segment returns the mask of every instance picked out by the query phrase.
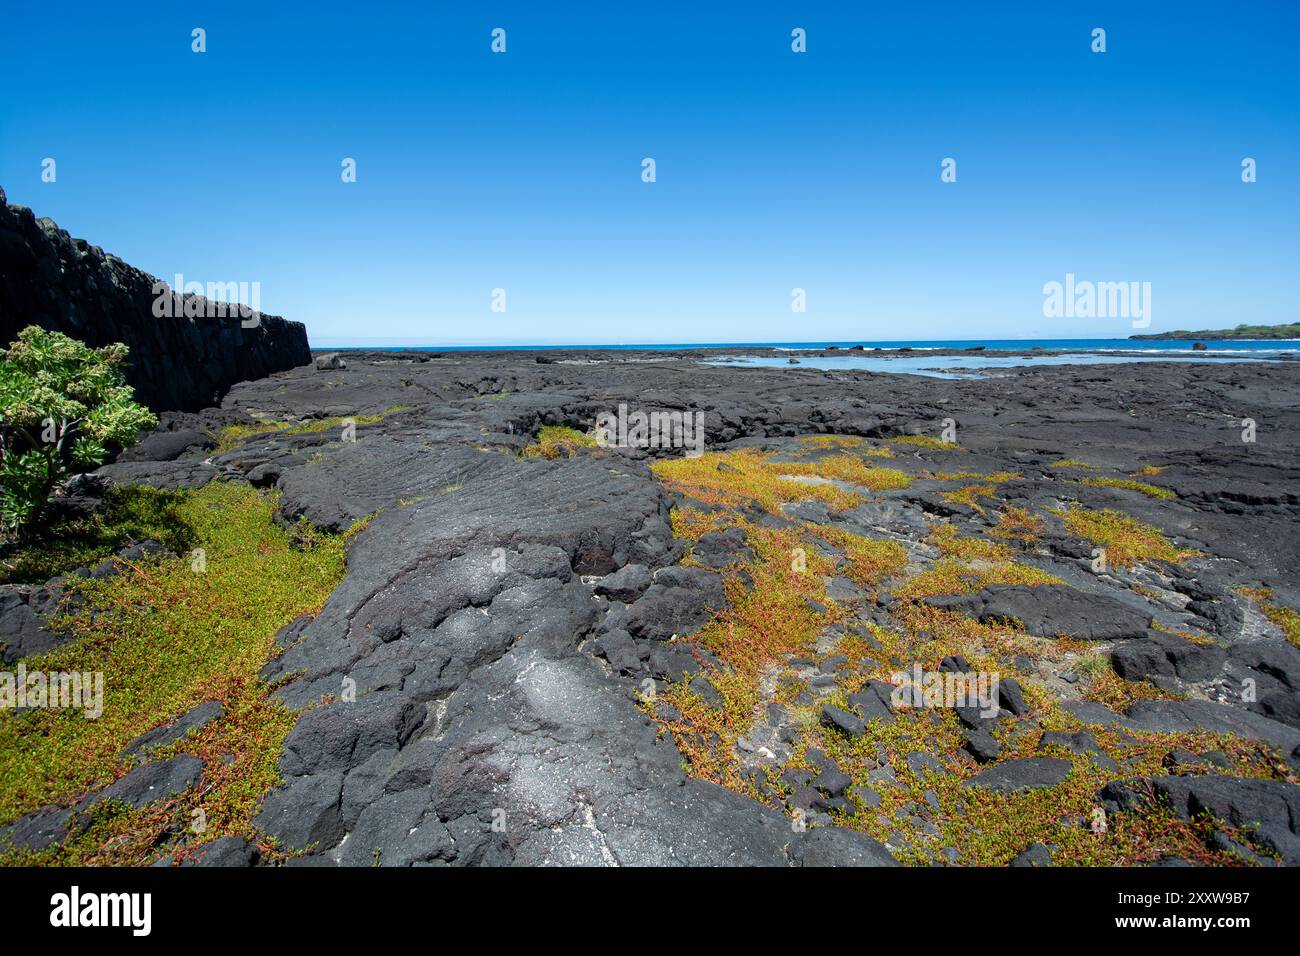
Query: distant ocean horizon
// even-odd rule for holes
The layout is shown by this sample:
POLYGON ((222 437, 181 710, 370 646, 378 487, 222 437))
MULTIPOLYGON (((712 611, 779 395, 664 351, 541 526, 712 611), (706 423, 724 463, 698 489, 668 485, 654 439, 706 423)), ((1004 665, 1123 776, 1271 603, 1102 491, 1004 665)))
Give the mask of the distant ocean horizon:
POLYGON ((878 341, 707 343, 586 345, 558 344, 400 345, 373 339, 315 348, 445 352, 472 351, 545 351, 550 350, 663 351, 718 350, 724 354, 701 356, 701 364, 776 368, 797 367, 830 371, 860 371, 918 375, 939 378, 967 378, 1009 373, 998 370, 1055 365, 1110 365, 1157 362, 1276 362, 1300 351, 1300 340, 1181 340, 1059 339, 911 340, 878 341), (782 354, 727 354, 727 351, 766 348, 782 354), (1203 341, 1207 347, 1194 351, 1193 345, 1203 341), (824 351, 833 345, 837 350, 828 354, 824 351))
POLYGON ((845 350, 859 346, 866 350, 890 350, 908 348, 915 350, 959 350, 982 348, 987 351, 1120 351, 1189 352, 1197 342, 1205 343, 1207 352, 1292 352, 1300 350, 1300 339, 1244 340, 1189 339, 1183 340, 1081 339, 1004 339, 836 341, 796 342, 724 342, 617 344, 583 343, 538 343, 430 344, 375 338, 322 337, 311 342, 312 349, 354 349, 410 351, 573 350, 624 350, 671 351, 705 349, 764 348, 792 351, 818 351, 833 347, 845 350))

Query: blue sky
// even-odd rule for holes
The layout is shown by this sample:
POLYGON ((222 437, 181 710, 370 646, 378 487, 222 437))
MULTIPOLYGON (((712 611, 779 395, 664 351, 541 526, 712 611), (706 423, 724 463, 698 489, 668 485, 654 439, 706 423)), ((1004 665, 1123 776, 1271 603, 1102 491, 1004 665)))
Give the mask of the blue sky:
POLYGON ((1152 330, 1296 321, 1300 226, 1300 3, 978 3, 872 4, 602 4, 351 4, 334 9, 276 4, 132 4, 132 10, 75 2, 14 5, 0 40, 0 181, 11 200, 163 278, 260 282, 262 309, 306 322, 313 343, 389 339, 406 343, 617 343, 1127 336, 1129 320, 1044 318, 1042 284, 1065 278, 1152 283, 1152 330), (1257 159, 1259 182, 1241 183, 1241 158, 1257 159), (191 53, 191 28, 207 29, 207 53, 191 53), (1107 29, 1107 53, 1090 52, 1092 28, 1107 29), (357 159, 357 183, 340 182, 342 158, 357 159), (942 158, 957 159, 957 183, 940 182, 942 158), (807 29, 807 53, 790 51, 792 28, 807 29), (490 52, 492 28, 506 29, 507 53, 490 52), (791 289, 806 289, 807 312, 791 312, 791 289), (57 159, 57 182, 41 182, 43 158, 57 159), (657 182, 641 182, 642 158, 656 159, 657 182), (506 313, 491 311, 494 288, 506 289, 506 313))

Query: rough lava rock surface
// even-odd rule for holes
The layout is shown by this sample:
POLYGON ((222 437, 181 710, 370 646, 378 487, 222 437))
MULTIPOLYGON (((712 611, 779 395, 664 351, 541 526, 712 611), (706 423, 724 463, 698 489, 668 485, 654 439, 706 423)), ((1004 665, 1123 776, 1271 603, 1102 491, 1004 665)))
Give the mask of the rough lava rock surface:
MULTIPOLYGON (((540 425, 590 426, 596 415, 619 406, 703 412, 709 448, 789 449, 797 436, 827 433, 881 437, 936 432, 948 417, 958 421, 964 468, 1045 474, 1067 454, 1128 474, 1154 459, 1177 500, 1157 502, 1125 489, 1011 481, 998 488, 1004 502, 1045 510, 1060 506, 1060 487, 1089 508, 1119 507, 1214 557, 1190 567, 1158 567, 1163 603, 1134 604, 1133 591, 1087 570, 1088 549, 1062 535, 1047 536, 1033 560, 1067 580, 1067 586, 990 588, 961 601, 974 616, 1017 618, 1035 633, 1140 643, 1154 624, 1198 627, 1227 649, 1200 660, 1119 652, 1125 666, 1156 669, 1152 679, 1191 680, 1188 701, 1156 701, 1121 714, 1077 700, 1079 719, 1122 727, 1225 728, 1294 752, 1300 731, 1266 714, 1214 697, 1214 682, 1245 674, 1277 694, 1300 688, 1294 650, 1233 588, 1267 586, 1289 607, 1300 597, 1300 469, 1293 456, 1300 430, 1300 366, 1156 364, 1001 371, 997 378, 954 380, 795 368, 736 368, 703 364, 701 353, 552 351, 542 352, 356 352, 230 388, 219 409, 165 416, 148 456, 125 457, 99 470, 106 481, 190 488, 221 477, 279 489, 281 518, 339 531, 370 517, 350 544, 346 576, 317 616, 291 623, 278 637, 283 650, 262 672, 281 701, 302 711, 280 759, 284 784, 268 796, 256 824, 312 864, 372 865, 517 864, 891 864, 888 848, 847 827, 800 830, 779 811, 683 772, 683 755, 637 703, 644 682, 689 674, 702 662, 680 643, 726 603, 719 569, 744 554, 744 542, 725 532, 702 539, 690 568, 669 523, 676 497, 653 477, 647 450, 597 449, 560 461, 518 457, 540 425), (352 442, 339 429, 267 431, 220 455, 200 439, 226 424, 361 419, 352 442), (1238 421, 1248 415, 1263 423, 1257 446, 1241 446, 1238 421)), ((941 497, 931 462, 909 451, 889 463, 910 471, 914 485, 835 516, 807 501, 796 512, 849 530, 889 533, 914 545, 937 516, 973 525, 990 519, 941 497)), ((1055 785, 1071 767, 1062 757, 1039 756, 985 767, 976 785, 1006 791, 1055 785)), ((868 688, 836 727, 892 718, 886 686, 868 688)), ((828 782, 846 777, 828 765, 801 783, 809 801, 838 807, 828 782)), ((253 863, 258 855, 234 842, 209 849, 212 863, 253 863)), ((1295 807, 1292 791, 1242 794, 1252 808, 1295 807)), ((1003 720, 1028 720, 1018 687, 1003 694, 1003 720)), ((1234 796, 1208 792, 1197 800, 1216 807, 1234 796)), ((845 602, 859 599, 852 582, 840 582, 845 602)))

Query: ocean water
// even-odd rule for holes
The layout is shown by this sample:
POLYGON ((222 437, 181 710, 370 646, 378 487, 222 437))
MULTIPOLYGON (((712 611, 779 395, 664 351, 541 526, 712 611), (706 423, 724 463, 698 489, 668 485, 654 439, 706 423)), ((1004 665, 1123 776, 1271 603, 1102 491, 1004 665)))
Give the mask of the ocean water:
MULTIPOLYGON (((1033 349, 1072 351, 1144 351, 1168 353, 1191 352, 1195 340, 1143 341, 1124 339, 988 339, 966 340, 903 340, 800 342, 753 342, 621 344, 531 344, 523 343, 442 345, 360 337, 356 338, 322 338, 313 342, 313 347, 320 349, 362 349, 426 351, 587 349, 672 351, 697 349, 770 348, 794 351, 821 350, 833 345, 845 350, 858 344, 869 350, 909 348, 916 350, 959 350, 981 346, 987 351, 1025 351, 1033 349)), ((1225 352, 1300 353, 1300 340, 1214 340, 1208 353, 1225 352)))
POLYGON ((548 345, 509 344, 440 346, 392 344, 381 340, 322 340, 315 348, 358 348, 425 351, 594 349, 618 350, 675 351, 699 349, 770 348, 787 354, 772 356, 725 356, 705 358, 704 364, 764 367, 798 367, 828 370, 858 370, 948 378, 986 377, 1001 369, 1047 365, 1097 365, 1158 361, 1269 361, 1288 354, 1300 356, 1300 340, 1208 340, 1206 350, 1192 354, 1195 340, 1146 341, 1123 339, 989 339, 985 340, 904 340, 861 342, 798 342, 548 345), (964 350, 978 347, 984 350, 961 355, 935 355, 926 353, 942 350, 964 350), (872 353, 903 348, 915 350, 909 355, 884 355, 872 353), (834 344, 843 353, 829 356, 817 354, 834 344), (1004 353, 1033 351, 1041 350, 1042 354, 1022 355, 1004 353), (846 351, 854 345, 863 345, 863 351, 846 351), (1122 352, 1141 353, 1136 355, 1110 354, 1122 352))
POLYGON ((996 374, 993 370, 1054 365, 1108 365, 1147 362, 1268 362, 1270 354, 1259 350, 1238 350, 1232 356, 1197 353, 1204 358, 1179 353, 1150 350, 1147 354, 1136 356, 1089 353, 1047 352, 1040 356, 1002 355, 987 351, 968 355, 910 355, 897 357, 858 352, 843 356, 818 355, 779 357, 730 356, 709 360, 703 364, 757 367, 796 367, 826 370, 858 370, 902 374, 910 374, 949 379, 984 377, 996 374), (796 358, 798 364, 792 366, 788 358, 796 358))

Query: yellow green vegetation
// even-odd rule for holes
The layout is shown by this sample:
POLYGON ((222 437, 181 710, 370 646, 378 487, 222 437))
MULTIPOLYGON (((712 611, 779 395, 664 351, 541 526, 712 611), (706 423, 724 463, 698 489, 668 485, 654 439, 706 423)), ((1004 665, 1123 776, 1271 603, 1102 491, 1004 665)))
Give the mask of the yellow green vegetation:
POLYGON ((939 522, 931 530, 929 538, 944 555, 970 560, 979 559, 992 562, 1009 560, 1012 551, 1005 545, 978 538, 961 536, 956 526, 948 522, 939 522))
POLYGON ((768 529, 749 524, 742 524, 756 559, 746 570, 753 583, 747 587, 741 575, 730 575, 724 583, 730 608, 722 611, 694 639, 739 673, 751 675, 782 654, 804 649, 827 620, 827 613, 815 610, 807 599, 824 604, 822 577, 834 567, 795 529, 768 529), (803 571, 791 555, 803 548, 803 571))
POLYGON ((1114 568, 1128 568, 1136 563, 1152 560, 1180 563, 1200 554, 1193 550, 1175 548, 1160 531, 1133 518, 1113 510, 1093 511, 1076 505, 1056 512, 1061 518, 1068 532, 1076 536, 1084 538, 1105 549, 1107 563, 1114 568))
POLYGON ((773 461, 772 454, 754 449, 740 449, 727 452, 712 452, 699 456, 657 461, 651 469, 668 488, 713 505, 740 506, 753 501, 772 513, 778 512, 782 503, 803 500, 819 500, 835 511, 854 507, 862 501, 861 495, 828 482, 835 480, 851 483, 873 491, 907 487, 911 479, 896 469, 869 466, 860 459, 847 455, 827 456, 815 462, 773 461))
POLYGON ((985 512, 978 499, 992 499, 996 497, 998 485, 1015 479, 1020 476, 1013 472, 996 472, 986 475, 974 472, 958 472, 956 473, 939 473, 934 476, 941 480, 969 480, 973 479, 977 482, 952 491, 941 492, 941 497, 949 503, 967 506, 981 514, 985 512))
POLYGON ((859 436, 845 435, 812 435, 800 438, 800 444, 813 449, 855 449, 867 457, 888 458, 893 457, 893 451, 887 446, 868 446, 867 440, 859 436))
POLYGON ((900 574, 906 567, 908 558, 906 548, 894 541, 874 539, 827 526, 807 525, 808 532, 843 550, 848 563, 840 569, 845 576, 861 587, 873 587, 885 578, 900 574))
MULTIPOLYGON (((1013 622, 982 622, 920 602, 926 596, 970 592, 991 584, 1064 584, 1055 575, 1015 561, 1016 543, 1039 538, 1045 520, 1025 509, 1004 508, 990 538, 964 537, 953 522, 936 522, 927 538, 940 555, 930 566, 908 578, 908 550, 896 541, 870 539, 833 527, 804 523, 774 531, 733 510, 755 501, 772 511, 788 500, 812 498, 843 506, 837 486, 789 482, 788 475, 848 480, 861 463, 855 444, 808 443, 844 453, 816 462, 778 462, 754 450, 657 463, 654 470, 669 487, 719 508, 674 510, 673 531, 689 541, 728 527, 742 527, 755 554, 754 563, 725 572, 729 607, 687 642, 714 655, 724 665, 663 691, 677 713, 644 703, 664 731, 674 736, 692 773, 781 808, 782 769, 814 769, 806 754, 816 746, 855 781, 846 793, 856 813, 835 816, 836 822, 892 843, 900 831, 907 844, 897 852, 905 863, 941 862, 953 847, 964 865, 1005 865, 1033 842, 1052 844, 1057 865, 1141 865, 1172 855, 1198 863, 1233 865, 1243 862, 1208 840, 1215 828, 1244 841, 1240 832, 1211 820, 1184 821, 1157 804, 1097 824, 1097 792, 1115 777, 1165 775, 1164 759, 1171 749, 1226 754, 1235 776, 1287 779, 1286 763, 1260 743, 1213 734, 1163 734, 1090 728, 1103 754, 1123 767, 1122 774, 1102 766, 1092 756, 1049 745, 1043 752, 1070 762, 1070 773, 1058 786, 1008 795, 962 786, 983 768, 965 751, 961 725, 951 709, 905 710, 892 720, 870 720, 865 734, 853 739, 819 722, 825 702, 847 707, 847 698, 871 679, 889 680, 902 660, 934 672, 945 657, 961 654, 976 672, 1018 675, 1032 722, 1003 720, 995 731, 1005 760, 1038 755, 1041 729, 1074 733, 1082 726, 1038 677, 1044 660, 1077 673, 1084 698, 1121 709, 1138 699, 1167 695, 1147 683, 1119 679, 1107 658, 1087 642, 1035 637, 1013 622), (848 659, 836 668, 837 686, 830 697, 807 703, 808 679, 788 663, 793 656, 816 657, 833 624, 849 624, 848 615, 826 597, 824 581, 829 573, 843 574, 865 589, 888 583, 896 598, 889 628, 872 623, 838 637, 833 652, 848 659), (736 744, 772 699, 786 706, 795 732, 794 753, 785 767, 770 767, 756 779, 745 774, 736 744), (882 753, 896 780, 875 783, 880 803, 864 800, 870 774, 882 753), (946 773, 914 772, 906 762, 915 751, 940 760, 946 773), (690 684, 708 677, 722 701, 710 707, 690 684), (843 554, 843 560, 826 557, 817 541, 843 554), (1041 663, 1031 667, 1016 663, 1022 653, 1041 663)), ((1058 513, 1071 532, 1106 547, 1113 564, 1148 559, 1183 560, 1194 553, 1174 548, 1159 532, 1116 512, 1092 512, 1076 507, 1058 513)), ((960 480, 976 479, 991 492, 1012 476, 961 474, 960 480)))
POLYGON ((1157 622, 1153 622, 1152 629, 1178 637, 1191 643, 1203 646, 1209 646, 1217 643, 1214 638, 1206 634, 1168 627, 1157 622))
POLYGON ((957 472, 937 472, 929 476, 939 480, 951 481, 964 480, 974 480, 997 484, 1017 479, 1021 476, 1017 472, 1000 471, 987 474, 970 471, 961 471, 957 472))
POLYGON ((925 571, 910 579, 894 593, 899 597, 910 601, 938 595, 971 593, 992 585, 1059 585, 1065 583, 1062 579, 1045 571, 1012 561, 979 559, 970 560, 946 556, 937 560, 925 571))
POLYGON ((753 501, 771 512, 777 512, 781 503, 805 499, 820 500, 836 511, 856 506, 862 498, 835 486, 797 483, 783 478, 784 472, 769 461, 771 455, 754 449, 741 449, 728 452, 710 452, 700 456, 657 461, 651 469, 667 488, 712 505, 740 506, 753 501))
POLYGON ((980 498, 991 499, 996 496, 996 487, 991 484, 978 483, 967 485, 957 490, 941 492, 941 496, 947 503, 964 505, 971 508, 978 512, 983 514, 983 506, 978 502, 980 498))
POLYGON ((540 428, 533 442, 523 450, 523 457, 549 459, 574 458, 581 449, 598 447, 595 436, 585 434, 569 426, 555 425, 545 425, 540 428))
POLYGON ((834 455, 824 457, 814 462, 786 462, 772 463, 775 468, 789 475, 818 477, 833 480, 838 480, 861 486, 874 491, 894 490, 908 487, 912 480, 904 473, 896 469, 868 465, 862 459, 848 455, 834 455))
MULTIPOLYGON (((1099 766, 1090 755, 1050 746, 1042 752, 1072 763, 1066 779, 1058 786, 1008 795, 962 785, 981 769, 960 748, 959 724, 950 710, 904 710, 894 721, 872 721, 866 734, 853 740, 817 724, 809 725, 791 764, 804 767, 803 754, 812 746, 822 750, 859 784, 848 792, 858 812, 839 821, 885 842, 901 828, 909 844, 898 853, 904 863, 923 864, 943 859, 944 848, 957 848, 962 865, 1005 865, 1033 841, 1053 845, 1055 865, 1137 865, 1174 855, 1197 863, 1239 865, 1241 861, 1228 853, 1211 849, 1208 837, 1216 827, 1241 838, 1236 831, 1208 820, 1184 821, 1159 805, 1146 806, 1141 813, 1120 813, 1108 819, 1097 817, 1096 794, 1116 773, 1099 766), (880 749, 884 751, 897 780, 875 786, 882 800, 874 809, 862 804, 861 789, 880 749), (927 832, 903 822, 911 812, 908 805, 925 804, 927 790, 937 799, 938 809, 930 815, 938 832, 927 832), (932 755, 944 763, 947 773, 914 772, 907 766, 906 755, 918 751, 932 755)), ((1090 727, 1104 755, 1124 761, 1127 776, 1167 774, 1161 759, 1174 746, 1197 754, 1217 750, 1227 755, 1237 776, 1277 777, 1271 758, 1253 743, 1220 735, 1121 734, 1109 729, 1090 727)), ((1037 755, 1038 734, 1011 735, 1006 727, 997 732, 1006 760, 1037 755)), ((1073 732, 1082 726, 1066 713, 1054 707, 1039 716, 1047 730, 1073 732)))
POLYGON ((720 511, 706 511, 695 508, 675 508, 671 513, 671 526, 675 536, 693 542, 697 541, 706 534, 723 530, 734 523, 736 517, 731 513, 720 511))
POLYGON ((1274 595, 1272 589, 1243 587, 1236 590, 1240 593, 1256 601, 1264 614, 1282 630, 1287 640, 1300 648, 1300 613, 1293 609, 1276 603, 1273 599, 1274 595))
POLYGON ((222 701, 226 715, 160 754, 192 753, 204 761, 204 784, 176 798, 139 811, 105 805, 96 810, 88 833, 36 855, 9 851, 5 863, 144 864, 157 854, 156 845, 166 834, 189 833, 195 810, 203 810, 207 830, 194 843, 233 833, 256 839, 251 823, 263 796, 276 783, 278 756, 295 716, 273 700, 256 676, 273 652, 275 632, 299 615, 317 613, 343 575, 347 536, 322 535, 303 523, 286 530, 272 521, 277 497, 242 485, 213 483, 199 490, 166 497, 166 516, 177 524, 171 536, 203 551, 124 564, 112 578, 76 581, 86 605, 56 622, 75 639, 54 652, 25 659, 28 671, 104 673, 103 715, 92 721, 76 709, 36 709, 0 717, 0 823, 48 804, 71 805, 86 793, 104 787, 131 768, 120 752, 134 739, 209 700, 222 701))
POLYGON ((785 655, 808 650, 822 629, 838 617, 838 611, 826 602, 823 578, 833 567, 796 529, 772 530, 738 520, 755 555, 754 563, 745 569, 750 585, 735 568, 724 579, 729 606, 689 640, 693 644, 711 651, 726 667, 707 674, 723 699, 722 708, 710 707, 690 689, 690 680, 669 686, 661 696, 679 710, 682 718, 665 724, 665 729, 673 733, 692 770, 700 776, 742 791, 747 787, 740 778, 733 750, 736 738, 750 729, 759 701, 759 683, 764 670, 785 655), (802 562, 791 558, 801 552, 802 562), (825 608, 819 611, 810 600, 825 608))
POLYGON ((1052 463, 1049 467, 1056 468, 1092 468, 1093 466, 1082 461, 1070 458, 1062 458, 1052 463))
POLYGON ((933 451, 966 451, 959 444, 930 436, 922 435, 906 435, 887 439, 888 441, 897 444, 918 447, 933 451))
MULTIPOLYGON (((1050 746, 1040 752, 1070 761, 1072 769, 1061 785, 1007 796, 962 786, 982 769, 964 750, 960 724, 951 709, 905 709, 890 721, 870 720, 864 736, 852 739, 813 720, 804 723, 790 766, 813 769, 804 756, 814 746, 832 758, 856 783, 847 793, 857 812, 837 821, 887 842, 901 829, 909 845, 898 854, 905 863, 942 862, 944 848, 958 848, 963 865, 1005 865, 1033 841, 1056 845, 1056 865, 1127 865, 1149 863, 1169 854, 1204 863, 1239 864, 1231 855, 1207 848, 1212 822, 1203 820, 1190 823, 1157 806, 1106 820, 1103 832, 1092 832, 1097 792, 1117 774, 1096 764, 1092 756, 1050 746), (863 801, 868 775, 882 752, 897 781, 873 784, 881 803, 873 808, 863 801), (943 763, 946 773, 913 772, 905 759, 913 751, 928 754, 943 763), (937 833, 910 824, 915 804, 927 804, 926 791, 937 797, 938 809, 927 813, 937 833)), ((882 651, 863 648, 874 658, 891 657, 918 662, 929 671, 946 655, 964 654, 974 670, 1008 675, 1007 657, 1023 651, 1015 627, 983 625, 950 612, 912 604, 901 611, 902 632, 871 628, 882 651)), ((1103 754, 1125 766, 1124 776, 1165 775, 1164 756, 1174 747, 1198 754, 1217 751, 1227 756, 1234 775, 1274 779, 1287 776, 1285 763, 1257 742, 1210 733, 1163 734, 1090 728, 1103 754)), ((1070 664, 1096 692, 1088 697, 1120 706, 1157 692, 1146 684, 1122 688, 1104 656, 1090 652, 1070 664)), ((1045 730, 1073 733, 1083 726, 1031 677, 1020 680, 1032 718, 1045 730)), ((1038 755, 1040 736, 1021 723, 1006 721, 993 732, 1004 749, 1000 761, 1038 755)), ((842 681, 845 690, 830 699, 842 706, 859 681, 842 681)), ((880 665, 873 676, 887 680, 892 667, 880 665)), ((854 659, 846 640, 838 650, 854 659)))
POLYGON ((1119 488, 1138 492, 1152 498, 1163 499, 1177 499, 1177 494, 1169 489, 1130 479, 1110 478, 1098 478, 1081 479, 1080 484, 1096 487, 1108 487, 1119 488))
MULTIPOLYGON (((877 626, 870 628, 874 640, 882 650, 870 653, 871 658, 896 659, 917 662, 930 671, 937 669, 943 658, 958 654, 964 655, 974 668, 988 672, 1006 673, 1008 669, 1001 661, 1025 650, 1029 639, 1016 622, 981 623, 958 613, 918 603, 904 605, 896 615, 898 629, 888 629, 877 626)), ((872 676, 887 681, 898 668, 882 663, 874 674, 864 674, 864 680, 872 676)), ((1026 684, 1026 696, 1033 701, 1038 688, 1026 684)))
POLYGON ((820 434, 800 437, 799 444, 816 449, 835 449, 860 448, 866 444, 866 439, 859 436, 849 435, 820 434))
POLYGON ((1120 677, 1111 670, 1097 672, 1087 677, 1082 699, 1102 704, 1117 712, 1122 712, 1134 703, 1141 700, 1172 699, 1182 699, 1176 694, 1162 690, 1145 681, 1131 681, 1120 677))
POLYGON ((395 405, 375 415, 341 416, 318 419, 312 419, 300 422, 273 420, 262 421, 246 424, 236 424, 225 426, 215 437, 217 446, 213 454, 220 455, 231 451, 251 438, 269 434, 297 435, 314 433, 343 428, 347 422, 360 427, 375 424, 392 415, 411 408, 407 405, 395 405))
MULTIPOLYGON (((839 529, 809 524, 780 529, 763 528, 733 510, 718 511, 678 507, 671 516, 675 534, 689 541, 728 527, 741 527, 755 556, 751 565, 728 568, 723 575, 728 604, 689 643, 712 653, 724 666, 706 674, 722 699, 722 706, 710 706, 691 689, 691 680, 668 686, 662 696, 680 712, 680 719, 662 722, 664 730, 673 734, 694 774, 748 793, 751 785, 740 778, 734 747, 736 739, 752 727, 765 674, 791 654, 810 652, 819 634, 844 613, 826 595, 825 579, 838 569, 815 545, 818 540, 841 550, 845 557, 838 570, 863 588, 904 570, 908 553, 898 542, 875 540, 839 529)), ((653 470, 667 486, 709 504, 739 506, 754 501, 773 512, 785 501, 813 498, 842 509, 862 499, 833 485, 791 482, 786 474, 834 476, 868 486, 893 487, 907 476, 866 466, 860 459, 834 455, 814 463, 773 462, 768 454, 747 449, 657 462, 653 470)))
POLYGON ((1001 513, 998 523, 990 532, 991 536, 1030 543, 1039 539, 1043 529, 1043 519, 1030 513, 1027 509, 1008 505, 1001 513))

